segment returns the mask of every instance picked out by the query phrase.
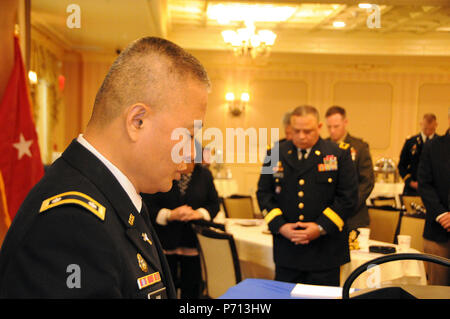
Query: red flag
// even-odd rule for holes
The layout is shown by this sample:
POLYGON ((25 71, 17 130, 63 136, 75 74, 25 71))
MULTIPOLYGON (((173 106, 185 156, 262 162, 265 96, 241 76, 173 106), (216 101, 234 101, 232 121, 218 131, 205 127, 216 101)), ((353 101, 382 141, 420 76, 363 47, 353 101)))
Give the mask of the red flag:
POLYGON ((15 36, 15 53, 14 66, 2 100, 0 104, 0 173, 2 174, 5 189, 8 213, 11 221, 12 221, 23 200, 31 189, 42 177, 44 172, 39 150, 37 134, 32 117, 31 106, 24 67, 19 46, 19 41, 15 36))

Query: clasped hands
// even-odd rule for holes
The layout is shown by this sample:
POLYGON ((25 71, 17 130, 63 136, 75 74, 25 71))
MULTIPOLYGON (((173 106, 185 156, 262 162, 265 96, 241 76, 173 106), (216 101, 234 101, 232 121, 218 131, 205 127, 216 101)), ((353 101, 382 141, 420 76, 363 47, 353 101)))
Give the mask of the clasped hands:
POLYGON ((170 218, 169 216, 168 221, 176 221, 189 222, 187 221, 202 219, 203 215, 199 212, 195 210, 191 209, 193 208, 187 205, 183 205, 176 208, 172 210, 171 211, 170 218))
POLYGON ((296 245, 301 244, 303 245, 308 244, 313 240, 317 239, 320 235, 320 231, 318 225, 313 222, 297 222, 295 223, 287 223, 280 227, 279 232, 293 243, 296 245))
POLYGON ((446 214, 439 219, 439 222, 442 227, 448 231, 446 232, 450 232, 450 212, 447 212, 446 214))

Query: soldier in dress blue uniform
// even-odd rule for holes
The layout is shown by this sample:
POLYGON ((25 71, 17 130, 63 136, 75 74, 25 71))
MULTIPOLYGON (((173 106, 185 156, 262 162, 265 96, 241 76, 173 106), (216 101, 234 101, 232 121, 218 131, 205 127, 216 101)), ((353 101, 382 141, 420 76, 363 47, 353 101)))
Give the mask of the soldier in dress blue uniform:
POLYGON ((420 158, 424 143, 436 137, 435 133, 437 125, 436 116, 432 112, 424 115, 420 124, 421 126, 421 132, 418 134, 411 137, 407 138, 401 151, 398 167, 399 173, 405 184, 403 194, 405 195, 418 196, 418 181, 417 174, 420 158))
POLYGON ((350 261, 346 220, 354 214, 358 201, 358 185, 355 167, 352 162, 349 145, 344 142, 339 145, 319 138, 320 127, 318 111, 313 106, 299 106, 292 112, 291 121, 293 140, 278 144, 268 153, 258 184, 257 196, 259 205, 273 237, 273 249, 276 268, 275 280, 300 283, 338 286, 340 282, 340 266, 350 261))
POLYGON ((48 170, 43 178, 30 192, 17 213, 7 234, 0 253, 0 298, 175 298, 176 294, 168 265, 144 204, 139 194, 170 190, 173 179, 179 179, 187 164, 172 159, 172 149, 177 141, 171 139, 174 128, 186 127, 192 135, 194 121, 203 119, 206 109, 209 81, 202 65, 191 55, 176 45, 164 39, 146 37, 136 41, 120 54, 110 69, 96 97, 91 118, 85 132, 72 142, 62 155, 48 170))

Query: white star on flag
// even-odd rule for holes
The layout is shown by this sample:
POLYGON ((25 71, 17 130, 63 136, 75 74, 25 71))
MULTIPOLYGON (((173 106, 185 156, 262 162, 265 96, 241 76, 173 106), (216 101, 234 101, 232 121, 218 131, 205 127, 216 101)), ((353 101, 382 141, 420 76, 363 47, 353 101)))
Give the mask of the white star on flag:
POLYGON ((22 133, 20 135, 20 140, 18 143, 14 143, 13 146, 14 147, 18 150, 18 158, 19 160, 25 155, 29 155, 27 156, 32 157, 31 150, 30 152, 30 147, 33 142, 33 140, 25 140, 25 139, 22 133))

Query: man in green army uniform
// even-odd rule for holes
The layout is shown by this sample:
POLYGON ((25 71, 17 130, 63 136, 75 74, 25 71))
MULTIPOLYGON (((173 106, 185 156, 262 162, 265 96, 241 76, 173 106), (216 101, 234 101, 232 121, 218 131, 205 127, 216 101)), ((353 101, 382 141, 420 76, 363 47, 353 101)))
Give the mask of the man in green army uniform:
POLYGON ((321 139, 319 134, 321 126, 317 110, 311 106, 299 106, 291 113, 292 140, 277 144, 269 151, 264 163, 258 184, 257 197, 259 205, 273 237, 273 249, 275 266, 275 280, 290 282, 310 284, 340 286, 340 266, 350 261, 346 220, 354 214, 358 200, 358 195, 356 171, 351 159, 349 144, 343 144, 339 146, 332 142, 321 139))
POLYGON ((350 149, 352 160, 355 165, 358 177, 358 184, 359 196, 357 212, 355 215, 347 220, 349 231, 361 227, 368 227, 370 222, 366 201, 374 187, 375 181, 372 161, 369 149, 369 145, 361 139, 350 135, 347 130, 348 120, 346 116, 346 110, 339 106, 332 106, 327 111, 325 116, 327 126, 330 136, 328 139, 338 144, 342 142, 350 145, 350 149))

